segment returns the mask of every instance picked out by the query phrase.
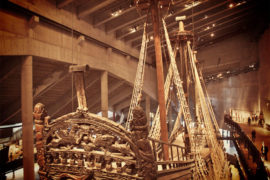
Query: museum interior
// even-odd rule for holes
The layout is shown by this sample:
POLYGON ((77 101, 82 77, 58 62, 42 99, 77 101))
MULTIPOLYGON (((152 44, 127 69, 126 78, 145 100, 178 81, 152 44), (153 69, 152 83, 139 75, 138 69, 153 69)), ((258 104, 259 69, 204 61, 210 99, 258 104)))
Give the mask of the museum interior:
POLYGON ((82 180, 95 179, 132 179, 136 180, 203 179, 211 180, 228 179, 270 179, 270 165, 268 149, 270 145, 270 4, 270 0, 0 0, 0 180, 21 179, 29 180, 38 179, 78 179, 82 180))

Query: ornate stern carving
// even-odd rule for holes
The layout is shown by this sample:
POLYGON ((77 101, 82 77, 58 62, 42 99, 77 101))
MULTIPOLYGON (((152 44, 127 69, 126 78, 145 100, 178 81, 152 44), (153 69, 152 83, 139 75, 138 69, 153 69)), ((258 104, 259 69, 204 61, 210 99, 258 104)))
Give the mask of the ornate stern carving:
POLYGON ((132 128, 132 132, 127 131, 124 127, 110 120, 88 112, 84 88, 84 80, 83 73, 87 66, 71 66, 70 71, 74 73, 78 102, 78 108, 76 112, 69 113, 51 121, 45 110, 45 106, 39 102, 35 107, 33 113, 36 125, 36 144, 38 155, 38 163, 40 167, 39 171, 40 179, 74 179, 78 180, 91 179, 98 179, 125 180, 134 179, 138 180, 147 179, 155 179, 156 168, 150 143, 147 139, 148 135, 148 126, 145 114, 140 106, 134 109, 134 118, 131 124, 132 128))
POLYGON ((130 124, 130 128, 132 133, 132 138, 138 149, 139 174, 147 180, 154 179, 156 178, 156 167, 152 150, 151 145, 148 139, 147 140, 148 134, 148 123, 145 112, 143 111, 142 107, 138 106, 136 106, 133 111, 133 118, 130 124))

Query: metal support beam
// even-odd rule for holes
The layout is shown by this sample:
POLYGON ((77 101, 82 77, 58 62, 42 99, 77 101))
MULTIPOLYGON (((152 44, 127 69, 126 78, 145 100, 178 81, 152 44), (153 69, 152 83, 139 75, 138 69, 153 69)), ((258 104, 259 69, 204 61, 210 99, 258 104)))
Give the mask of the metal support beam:
POLYGON ((23 58, 21 72, 21 98, 22 120, 22 129, 23 135, 22 133, 23 153, 23 167, 24 179, 27 180, 34 180, 34 147, 33 125, 33 114, 32 116, 33 108, 33 95, 32 91, 33 83, 32 74, 33 76, 33 69, 32 71, 33 65, 32 66, 33 61, 33 57, 31 56, 26 56, 24 60, 23 58))
MULTIPOLYGON (((159 24, 158 5, 158 0, 154 0, 151 6, 151 11, 153 27, 154 35, 155 49, 156 61, 156 65, 158 92, 158 99, 160 111, 160 116, 161 136, 161 140, 165 142, 168 142, 168 131, 166 121, 166 109, 165 104, 164 85, 164 81, 163 66, 162 59, 161 42, 159 32, 159 24)), ((169 156, 168 147, 164 147, 163 151, 164 153, 164 160, 169 160, 169 156)))
POLYGON ((102 116, 104 117, 108 117, 108 73, 109 72, 105 71, 101 74, 101 108, 102 116))

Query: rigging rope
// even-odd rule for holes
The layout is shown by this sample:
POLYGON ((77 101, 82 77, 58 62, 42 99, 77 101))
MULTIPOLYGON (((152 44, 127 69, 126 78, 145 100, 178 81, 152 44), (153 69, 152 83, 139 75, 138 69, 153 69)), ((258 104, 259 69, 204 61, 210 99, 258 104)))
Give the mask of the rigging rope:
POLYGON ((224 174, 224 169, 227 169, 228 164, 227 163, 222 147, 219 143, 216 136, 215 127, 213 125, 208 107, 204 94, 198 73, 197 68, 195 64, 194 57, 193 53, 190 47, 190 41, 188 41, 187 44, 189 54, 191 62, 192 67, 194 70, 194 74, 195 86, 198 91, 199 98, 203 116, 203 121, 202 121, 205 126, 206 131, 205 132, 207 133, 205 137, 206 137, 207 141, 210 151, 211 158, 213 163, 213 167, 215 179, 222 179, 226 178, 226 174, 224 174))
POLYGON ((126 129, 130 130, 130 122, 133 118, 133 109, 138 105, 141 98, 143 83, 144 74, 145 66, 147 51, 147 44, 146 29, 147 23, 144 23, 144 30, 142 40, 141 48, 139 58, 139 60, 136 73, 134 85, 131 102, 130 105, 128 116, 126 124, 126 129))
POLYGON ((194 127, 192 131, 192 121, 188 104, 186 99, 181 81, 176 64, 174 54, 173 54, 171 45, 169 37, 164 19, 162 20, 166 39, 166 41, 168 50, 170 57, 171 63, 173 70, 173 80, 176 87, 178 99, 179 99, 183 113, 184 119, 189 137, 191 149, 191 153, 194 153, 195 158, 195 162, 196 174, 206 180, 206 176, 205 176, 207 169, 205 165, 205 163, 201 157, 199 150, 200 149, 196 147, 195 140, 194 131, 194 127))

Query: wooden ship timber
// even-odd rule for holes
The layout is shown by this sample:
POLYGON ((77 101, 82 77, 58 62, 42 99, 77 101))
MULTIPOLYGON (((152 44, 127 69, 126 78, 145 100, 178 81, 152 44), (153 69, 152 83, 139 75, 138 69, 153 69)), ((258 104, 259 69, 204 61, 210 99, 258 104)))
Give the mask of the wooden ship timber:
POLYGON ((34 106, 34 116, 36 127, 36 144, 40 179, 166 179, 228 179, 228 163, 223 148, 223 144, 217 140, 219 129, 209 101, 205 96, 205 90, 201 83, 200 77, 195 62, 195 55, 191 48, 192 33, 184 31, 183 25, 181 21, 179 30, 172 39, 175 45, 173 50, 167 31, 165 20, 162 20, 164 35, 170 61, 165 82, 163 78, 162 58, 159 19, 161 12, 171 5, 171 0, 135 0, 136 7, 141 11, 146 10, 151 13, 153 26, 156 57, 156 64, 158 84, 158 94, 159 106, 149 132, 149 123, 143 110, 140 106, 140 100, 142 89, 147 42, 146 23, 145 24, 138 66, 128 118, 125 127, 106 118, 98 116, 88 111, 85 95, 84 84, 84 72, 88 70, 87 65, 79 65, 71 66, 70 70, 73 74, 77 93, 78 105, 76 112, 72 112, 55 119, 50 119, 43 104, 39 103, 34 106), (166 120, 166 108, 168 104, 168 94, 172 86, 180 108, 172 133, 168 136, 166 120), (189 84, 187 80, 182 81, 181 78, 186 79, 193 77, 193 85, 196 102, 196 120, 192 118, 189 105, 187 99, 189 84), (179 74, 175 58, 178 52, 179 48, 180 57, 184 57, 183 66, 192 68, 191 75, 186 71, 179 74), (177 144, 175 140, 180 133, 184 133, 186 138, 185 146, 177 144), (180 78, 180 74, 185 77, 180 78), (203 149, 206 153, 202 153, 203 149))

